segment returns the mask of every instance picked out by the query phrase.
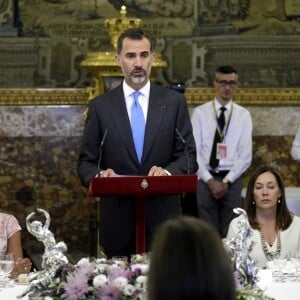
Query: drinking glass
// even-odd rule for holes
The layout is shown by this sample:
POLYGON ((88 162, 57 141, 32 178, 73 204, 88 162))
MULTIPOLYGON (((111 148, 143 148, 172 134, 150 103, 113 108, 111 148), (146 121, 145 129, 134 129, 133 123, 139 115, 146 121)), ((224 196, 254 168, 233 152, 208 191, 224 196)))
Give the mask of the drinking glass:
POLYGON ((2 283, 7 283, 8 281, 9 274, 11 273, 14 267, 14 255, 11 253, 5 253, 7 254, 0 253, 0 276, 2 283))
POLYGON ((285 267, 287 263, 287 260, 285 259, 275 259, 273 260, 274 268, 273 270, 274 274, 274 281, 279 282, 284 282, 285 280, 285 267))

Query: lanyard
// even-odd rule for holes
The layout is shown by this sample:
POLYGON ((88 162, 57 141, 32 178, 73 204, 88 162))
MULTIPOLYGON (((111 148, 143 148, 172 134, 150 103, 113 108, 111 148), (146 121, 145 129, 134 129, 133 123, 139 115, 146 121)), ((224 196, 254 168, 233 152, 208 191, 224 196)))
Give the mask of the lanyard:
POLYGON ((213 106, 213 110, 217 123, 217 130, 222 142, 223 142, 224 139, 227 133, 231 118, 233 109, 233 104, 231 104, 231 107, 229 113, 228 118, 225 118, 225 123, 222 131, 221 133, 219 121, 215 105, 212 102, 213 106))

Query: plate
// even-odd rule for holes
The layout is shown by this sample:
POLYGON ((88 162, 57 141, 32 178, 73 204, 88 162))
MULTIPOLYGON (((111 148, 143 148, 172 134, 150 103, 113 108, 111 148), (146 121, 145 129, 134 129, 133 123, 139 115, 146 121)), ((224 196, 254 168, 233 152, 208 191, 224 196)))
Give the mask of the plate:
POLYGON ((20 285, 28 285, 28 283, 24 283, 20 282, 16 279, 14 281, 15 284, 20 285))

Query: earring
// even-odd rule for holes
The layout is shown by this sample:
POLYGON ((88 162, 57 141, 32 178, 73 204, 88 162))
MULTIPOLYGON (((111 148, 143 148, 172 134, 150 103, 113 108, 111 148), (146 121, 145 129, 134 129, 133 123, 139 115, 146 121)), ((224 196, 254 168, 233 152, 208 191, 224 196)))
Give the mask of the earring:
POLYGON ((253 201, 252 204, 255 205, 255 201, 253 201))
POLYGON ((281 201, 280 197, 278 197, 278 201, 276 202, 280 203, 281 201))

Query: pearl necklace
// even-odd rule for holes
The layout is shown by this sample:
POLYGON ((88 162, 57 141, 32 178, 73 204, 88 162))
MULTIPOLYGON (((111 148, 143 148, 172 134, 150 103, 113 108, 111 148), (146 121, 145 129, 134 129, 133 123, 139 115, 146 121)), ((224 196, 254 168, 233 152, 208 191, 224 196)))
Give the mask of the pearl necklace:
POLYGON ((277 236, 277 240, 276 251, 269 251, 265 239, 263 232, 260 229, 259 233, 260 231, 261 242, 263 251, 265 255, 268 260, 273 260, 279 257, 281 250, 281 244, 280 233, 278 230, 277 236))

